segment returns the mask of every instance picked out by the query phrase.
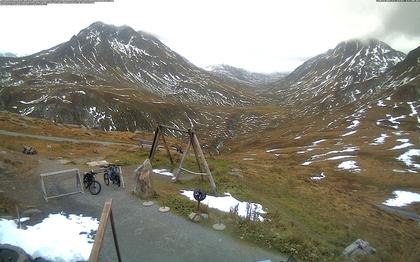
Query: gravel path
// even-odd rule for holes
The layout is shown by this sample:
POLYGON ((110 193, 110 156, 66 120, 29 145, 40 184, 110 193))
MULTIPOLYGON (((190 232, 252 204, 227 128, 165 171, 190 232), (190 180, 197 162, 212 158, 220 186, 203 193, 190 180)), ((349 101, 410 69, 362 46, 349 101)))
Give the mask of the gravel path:
MULTIPOLYGON (((97 196, 93 196, 88 193, 84 195, 72 196, 72 205, 87 205, 99 215, 103 205, 107 199, 113 198, 113 211, 123 261, 253 261, 271 259, 275 261, 287 260, 281 256, 244 243, 239 242, 224 234, 201 226, 171 213, 159 213, 157 204, 151 207, 143 207, 140 201, 123 190, 112 188, 106 188, 97 196)), ((116 261, 116 255, 111 232, 108 230, 101 256, 101 261, 116 261)))
MULTIPOLYGON (((113 212, 117 230, 117 234, 123 261, 242 261, 240 262, 265 260, 278 261, 287 261, 286 257, 279 254, 262 249, 235 239, 225 234, 200 225, 172 213, 160 213, 156 204, 150 207, 144 207, 141 201, 130 193, 133 167, 123 169, 127 189, 104 185, 100 175, 97 179, 101 182, 102 190, 100 194, 96 196, 91 195, 87 190, 85 194, 80 194, 39 202, 36 206, 47 212, 63 212, 77 214, 99 218, 105 201, 109 199, 113 199, 113 212)), ((110 223, 106 233, 100 261, 117 261, 115 249, 110 230, 110 223)), ((73 168, 73 166, 59 164, 56 160, 40 159, 40 169, 56 170, 73 168)), ((34 185, 35 192, 38 185, 34 185)))

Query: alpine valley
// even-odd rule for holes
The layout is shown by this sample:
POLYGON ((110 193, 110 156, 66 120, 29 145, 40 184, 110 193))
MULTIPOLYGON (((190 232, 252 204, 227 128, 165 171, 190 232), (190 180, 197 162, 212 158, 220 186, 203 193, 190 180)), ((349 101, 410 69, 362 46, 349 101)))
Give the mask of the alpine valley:
MULTIPOLYGON (((198 133, 206 154, 223 158, 227 166, 242 170, 240 176, 216 181, 222 183, 236 178, 241 188, 227 188, 259 202, 272 211, 265 223, 239 226, 240 236, 268 247, 295 254, 304 260, 320 261, 335 260, 343 248, 358 238, 366 239, 377 248, 377 261, 420 261, 418 216, 420 209, 419 203, 401 208, 404 212, 417 215, 407 217, 385 212, 382 204, 396 190, 401 189, 420 192, 420 46, 405 54, 376 39, 356 39, 344 41, 333 48, 308 60, 290 73, 260 74, 226 65, 211 66, 205 70, 194 65, 153 36, 126 26, 117 27, 99 22, 95 22, 64 43, 26 57, 0 56, 0 109, 19 118, 40 118, 56 124, 67 124, 101 132, 119 131, 152 133, 158 123, 185 129, 193 128, 198 133), (294 241, 298 244, 292 247, 286 244, 294 241)), ((176 131, 172 131, 177 138, 182 136, 176 131)))

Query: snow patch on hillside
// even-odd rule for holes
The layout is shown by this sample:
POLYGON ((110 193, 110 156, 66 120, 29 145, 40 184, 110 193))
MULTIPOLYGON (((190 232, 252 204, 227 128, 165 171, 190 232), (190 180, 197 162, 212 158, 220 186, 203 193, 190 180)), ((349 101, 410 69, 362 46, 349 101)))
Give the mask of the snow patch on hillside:
POLYGON ((403 207, 415 202, 420 202, 420 194, 407 191, 395 190, 397 191, 393 191, 393 193, 394 197, 389 199, 382 203, 385 205, 395 207, 403 207))
POLYGON ((339 169, 343 170, 347 170, 351 172, 360 172, 361 170, 357 164, 357 162, 353 160, 348 160, 350 161, 345 161, 339 164, 338 167, 339 169))

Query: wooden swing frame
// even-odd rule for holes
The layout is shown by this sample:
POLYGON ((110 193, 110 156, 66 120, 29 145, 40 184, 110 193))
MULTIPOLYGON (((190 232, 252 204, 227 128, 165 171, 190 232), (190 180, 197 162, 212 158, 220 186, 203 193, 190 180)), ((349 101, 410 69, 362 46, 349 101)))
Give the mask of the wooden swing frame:
POLYGON ((149 156, 151 164, 159 145, 160 138, 162 138, 163 144, 172 165, 175 163, 170 152, 170 150, 165 138, 164 130, 171 130, 183 133, 188 135, 188 143, 186 148, 183 153, 179 166, 174 175, 174 181, 178 180, 182 171, 188 172, 197 175, 208 176, 210 185, 214 193, 216 193, 217 188, 207 162, 201 148, 199 141, 195 132, 190 129, 186 130, 168 126, 164 125, 158 125, 155 131, 154 138, 149 156), (184 162, 191 148, 192 147, 200 173, 195 172, 188 170, 183 167, 184 162))

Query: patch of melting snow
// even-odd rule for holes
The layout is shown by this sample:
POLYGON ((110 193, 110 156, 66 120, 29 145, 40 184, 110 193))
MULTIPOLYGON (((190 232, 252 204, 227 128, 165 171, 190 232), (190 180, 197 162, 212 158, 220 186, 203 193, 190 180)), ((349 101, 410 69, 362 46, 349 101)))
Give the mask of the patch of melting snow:
MULTIPOLYGON (((243 202, 236 199, 229 193, 224 193, 224 196, 218 197, 207 195, 207 197, 201 202, 211 208, 217 209, 223 212, 229 212, 237 206, 238 210, 238 215, 242 217, 247 217, 247 209, 251 208, 257 215, 257 220, 264 221, 264 217, 261 215, 266 213, 266 212, 261 204, 249 202, 243 202)), ((193 194, 195 192, 186 190, 182 190, 181 195, 185 196, 189 199, 195 201, 193 194)))
POLYGON ((414 158, 420 156, 420 149, 411 149, 406 152, 398 157, 397 156, 397 160, 404 162, 408 167, 412 167, 416 169, 420 169, 420 164, 415 162, 414 158))
POLYGON ((244 161, 251 161, 255 160, 255 158, 243 158, 244 161))
POLYGON ((338 167, 340 169, 344 170, 348 170, 352 172, 359 172, 361 171, 357 164, 357 162, 352 160, 348 160, 350 161, 345 161, 339 164, 338 167))
POLYGON ((277 149, 270 149, 266 151, 266 153, 270 153, 281 150, 280 148, 275 148, 277 149))
POLYGON ((383 102, 384 101, 380 100, 377 102, 377 106, 383 107, 387 107, 386 106, 383 102))
POLYGON ((349 129, 353 129, 359 126, 360 125, 360 121, 358 120, 353 120, 351 125, 346 128, 349 129))
POLYGON ((322 139, 320 140, 314 141, 311 146, 315 146, 325 141, 326 141, 326 139, 322 139))
POLYGON ((414 116, 419 114, 418 113, 416 110, 415 102, 407 102, 408 106, 409 105, 412 112, 408 115, 410 116, 414 116))
POLYGON ((351 135, 356 133, 358 131, 356 130, 352 131, 351 131, 341 135, 343 137, 351 135))
POLYGON ((33 226, 28 226, 27 229, 19 229, 15 221, 11 220, 0 219, 0 243, 13 245, 22 248, 26 252, 33 257, 42 257, 49 260, 56 261, 84 261, 88 260, 93 244, 93 238, 92 233, 98 229, 99 221, 95 218, 72 215, 67 216, 62 213, 60 214, 51 214, 40 223, 33 226))
POLYGON ((397 191, 393 191, 393 193, 394 197, 389 199, 382 203, 385 205, 395 207, 403 207, 415 202, 420 202, 420 194, 407 191, 395 190, 397 191))
POLYGON ((310 178, 313 180, 321 180, 325 178, 327 176, 323 173, 325 172, 320 172, 322 173, 318 176, 314 176, 310 178))
POLYGON ((168 170, 166 169, 153 169, 153 172, 157 174, 171 177, 174 177, 174 174, 168 170))
POLYGON ((385 134, 381 134, 381 136, 377 138, 375 138, 373 142, 368 145, 380 145, 385 143, 386 138, 390 137, 389 135, 385 134))
POLYGON ((389 150, 397 150, 409 147, 414 146, 414 144, 407 142, 410 140, 406 139, 397 139, 397 141, 402 142, 403 142, 402 144, 394 146, 394 147, 389 150))
POLYGON ((302 136, 298 136, 293 139, 297 140, 301 138, 301 137, 302 136))
POLYGON ((19 111, 19 112, 22 116, 26 116, 32 113, 35 109, 35 108, 33 105, 32 107, 26 108, 22 110, 19 111))
POLYGON ((336 156, 326 159, 327 160, 338 160, 348 158, 353 158, 357 156, 347 155, 343 155, 341 156, 336 156))

